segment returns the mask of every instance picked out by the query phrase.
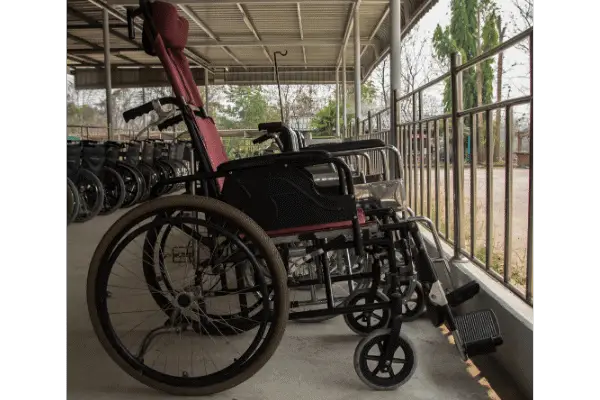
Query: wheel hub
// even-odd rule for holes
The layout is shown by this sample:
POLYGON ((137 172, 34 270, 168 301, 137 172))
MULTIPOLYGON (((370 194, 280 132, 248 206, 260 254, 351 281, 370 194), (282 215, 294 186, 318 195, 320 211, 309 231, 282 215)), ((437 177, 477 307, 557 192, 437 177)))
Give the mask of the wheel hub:
POLYGON ((188 308, 192 305, 193 301, 193 296, 189 293, 185 293, 185 292, 177 295, 176 300, 177 305, 181 308, 183 309, 187 309, 188 308))

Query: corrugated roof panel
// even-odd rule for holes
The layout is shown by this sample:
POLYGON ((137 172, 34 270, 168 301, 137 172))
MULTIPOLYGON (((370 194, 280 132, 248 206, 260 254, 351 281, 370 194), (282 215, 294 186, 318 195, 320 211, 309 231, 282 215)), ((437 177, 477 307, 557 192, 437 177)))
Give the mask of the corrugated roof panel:
POLYGON ((351 5, 347 3, 343 4, 329 4, 324 2, 323 4, 319 3, 309 3, 301 5, 302 20, 304 29, 304 35, 306 39, 315 38, 337 38, 342 39, 344 34, 348 15, 351 5))
MULTIPOLYGON (((188 6, 199 18, 203 22, 219 37, 223 36, 244 35, 250 34, 248 29, 243 20, 241 13, 235 4, 220 4, 216 3, 214 4, 190 5, 188 6)), ((190 27, 195 23, 190 20, 190 27)), ((181 11, 179 15, 185 15, 181 11)))
POLYGON ((288 38, 300 39, 300 32, 296 4, 289 3, 283 4, 248 4, 244 5, 248 16, 254 25, 259 35, 264 39, 269 37, 273 37, 281 39, 288 38))

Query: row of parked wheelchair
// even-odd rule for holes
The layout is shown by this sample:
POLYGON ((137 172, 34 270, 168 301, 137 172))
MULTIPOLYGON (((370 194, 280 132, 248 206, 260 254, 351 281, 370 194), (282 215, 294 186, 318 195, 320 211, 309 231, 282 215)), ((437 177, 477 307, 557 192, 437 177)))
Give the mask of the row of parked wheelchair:
POLYGON ((187 143, 183 142, 168 143, 163 141, 150 139, 150 140, 122 143, 111 141, 100 142, 87 140, 67 142, 67 223, 88 221, 99 215, 108 215, 121 208, 128 208, 151 199, 175 192, 183 188, 183 184, 159 185, 160 180, 188 175, 189 162, 184 161, 187 143))

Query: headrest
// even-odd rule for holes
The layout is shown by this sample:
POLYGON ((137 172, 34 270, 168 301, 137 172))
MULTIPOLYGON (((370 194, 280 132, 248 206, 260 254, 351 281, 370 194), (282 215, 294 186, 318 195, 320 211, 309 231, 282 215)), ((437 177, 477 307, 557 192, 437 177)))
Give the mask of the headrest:
MULTIPOLYGON (((187 19, 178 15, 176 7, 172 4, 164 2, 157 1, 150 4, 152 16, 152 21, 157 32, 161 36, 166 48, 173 49, 182 49, 186 46, 189 30, 189 23, 187 19)), ((150 21, 144 20, 143 46, 146 52, 151 55, 155 55, 153 47, 153 43, 150 43, 150 21)))

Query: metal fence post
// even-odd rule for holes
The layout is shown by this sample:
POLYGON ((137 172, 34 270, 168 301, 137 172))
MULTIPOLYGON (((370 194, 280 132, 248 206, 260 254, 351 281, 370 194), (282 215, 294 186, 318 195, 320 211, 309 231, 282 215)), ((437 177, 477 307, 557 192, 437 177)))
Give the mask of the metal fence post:
POLYGON ((372 133, 372 114, 370 110, 367 113, 367 117, 368 121, 367 124, 368 134, 371 135, 372 133))
POLYGON ((451 66, 452 112, 453 178, 454 222, 454 250, 453 261, 461 261, 466 260, 461 251, 464 246, 464 226, 463 222, 464 216, 464 144, 463 119, 458 115, 463 108, 463 95, 462 91, 463 87, 462 71, 457 72, 457 67, 462 64, 461 55, 458 53, 453 53, 451 57, 451 66))

